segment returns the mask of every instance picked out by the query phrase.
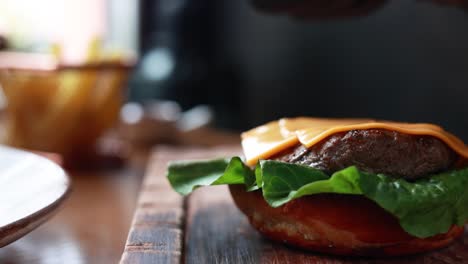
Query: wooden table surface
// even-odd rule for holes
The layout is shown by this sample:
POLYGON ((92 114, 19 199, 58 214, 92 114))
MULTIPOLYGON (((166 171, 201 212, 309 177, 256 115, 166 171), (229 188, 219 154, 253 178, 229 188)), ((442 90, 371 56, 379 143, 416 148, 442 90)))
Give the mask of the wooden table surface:
POLYGON ((152 155, 144 181, 136 212, 122 258, 121 264, 134 263, 244 263, 321 263, 325 264, 366 263, 387 264, 406 263, 468 263, 468 233, 447 248, 429 253, 413 256, 387 259, 369 258, 346 258, 321 255, 290 248, 278 243, 271 242, 263 238, 248 224, 247 220, 234 205, 232 201, 226 186, 209 187, 196 190, 189 198, 185 199, 181 197, 171 189, 165 177, 167 162, 176 159, 184 159, 203 158, 221 156, 229 156, 241 151, 237 148, 218 148, 209 150, 160 148, 152 155))
POLYGON ((0 263, 4 264, 31 263, 39 263, 43 264, 54 263, 65 263, 69 264, 94 263, 102 264, 117 263, 120 259, 134 211, 145 167, 145 153, 136 155, 123 168, 108 170, 81 172, 69 172, 72 179, 72 193, 57 215, 48 222, 21 239, 5 247, 0 249, 0 263))

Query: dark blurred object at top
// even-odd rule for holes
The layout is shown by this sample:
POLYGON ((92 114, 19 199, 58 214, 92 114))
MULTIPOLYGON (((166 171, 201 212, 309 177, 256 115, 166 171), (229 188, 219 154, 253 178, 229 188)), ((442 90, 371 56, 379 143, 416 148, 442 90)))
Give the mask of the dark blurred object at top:
POLYGON ((468 0, 423 0, 426 1, 431 1, 436 3, 440 5, 455 6, 461 8, 468 9, 468 0))
POLYGON ((0 36, 0 50, 6 50, 8 47, 8 42, 6 37, 1 35, 0 36))
POLYGON ((317 19, 315 20, 324 19, 333 19, 367 15, 385 4, 387 0, 250 0, 255 7, 261 11, 277 13, 285 13, 298 18, 317 19))
MULTIPOLYGON (((388 2, 387 0, 249 0, 258 10, 275 13, 285 13, 294 17, 315 20, 334 19, 354 17, 368 15, 388 2)), ((423 0, 441 5, 455 6, 462 8, 468 8, 468 0, 423 0)))
POLYGON ((200 104, 211 105, 217 114, 216 125, 227 127, 240 127, 236 122, 237 113, 232 113, 232 109, 240 106, 241 91, 237 89, 240 85, 239 73, 233 64, 232 60, 226 60, 222 53, 225 39, 219 38, 218 14, 217 10, 220 3, 216 0, 199 0, 195 1, 185 0, 141 0, 140 19, 140 37, 142 58, 136 77, 133 81, 133 86, 138 88, 130 97, 142 100, 149 98, 162 98, 176 101, 186 110, 200 104))

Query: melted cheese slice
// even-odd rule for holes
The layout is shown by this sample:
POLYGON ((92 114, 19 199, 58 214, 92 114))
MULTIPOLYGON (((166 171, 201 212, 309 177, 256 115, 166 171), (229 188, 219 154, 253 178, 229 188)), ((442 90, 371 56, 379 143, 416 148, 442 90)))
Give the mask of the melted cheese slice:
POLYGON ((293 133, 285 136, 280 133, 281 129, 278 121, 271 122, 246 132, 242 133, 242 145, 246 159, 247 165, 255 165, 259 159, 266 159, 278 153, 283 150, 296 145, 299 144, 299 140, 296 134, 293 133))
POLYGON ((370 119, 324 119, 316 118, 300 117, 298 118, 284 118, 253 129, 242 134, 242 144, 247 164, 251 166, 255 165, 260 159, 267 159, 275 155, 288 148, 301 144, 309 148, 330 136, 337 133, 353 130, 380 129, 395 131, 406 134, 432 136, 441 140, 461 156, 468 159, 468 148, 460 139, 439 127, 435 125, 422 123, 415 124, 384 121, 378 121, 370 119))

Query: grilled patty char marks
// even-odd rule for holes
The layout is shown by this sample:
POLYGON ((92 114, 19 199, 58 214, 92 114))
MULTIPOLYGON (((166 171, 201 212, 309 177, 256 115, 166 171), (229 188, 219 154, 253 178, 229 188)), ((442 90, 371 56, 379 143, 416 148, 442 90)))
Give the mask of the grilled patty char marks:
POLYGON ((302 145, 291 148, 277 155, 271 159, 292 163, 307 165, 322 170, 330 174, 353 165, 364 171, 374 173, 382 173, 394 177, 413 180, 451 168, 457 160, 457 154, 439 139, 429 136, 412 135, 381 129, 370 129, 368 130, 355 130, 334 134, 308 149, 302 145))

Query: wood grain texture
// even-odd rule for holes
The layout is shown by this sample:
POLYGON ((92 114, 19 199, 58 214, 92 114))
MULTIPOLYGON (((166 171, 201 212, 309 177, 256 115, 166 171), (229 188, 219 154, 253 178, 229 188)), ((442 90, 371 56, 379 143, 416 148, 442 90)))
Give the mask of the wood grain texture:
POLYGON ((2 169, 0 173, 0 247, 7 245, 30 232, 50 218, 56 211, 68 195, 70 184, 68 177, 60 167, 47 159, 30 153, 4 147, 0 147, 0 166, 2 169))
POLYGON ((0 249, 0 264, 18 264, 22 263, 35 264, 53 264, 57 263, 78 264, 86 263, 95 264, 119 263, 127 236, 134 215, 144 173, 146 169, 149 152, 145 147, 131 150, 129 158, 123 167, 80 170, 71 170, 67 171, 72 183, 72 191, 56 215, 41 226, 17 241, 5 247, 0 249))
MULTIPOLYGON (((165 177, 167 165, 170 160, 191 159, 198 159, 215 155, 225 155, 229 156, 233 154, 232 148, 219 148, 211 150, 201 151, 198 149, 178 149, 163 147, 159 147, 149 160, 148 171, 143 184, 137 208, 127 241, 121 263, 180 263, 182 260, 183 236, 185 213, 184 198, 173 191, 165 177)), ((234 151, 239 152, 236 148, 234 151)))
POLYGON ((132 228, 127 243, 123 256, 122 263, 265 263, 308 263, 341 264, 356 263, 369 264, 420 263, 439 264, 468 263, 468 232, 448 248, 426 254, 407 257, 385 259, 371 258, 346 258, 323 255, 291 248, 279 243, 272 242, 259 235, 249 224, 247 220, 235 206, 226 186, 211 187, 198 189, 185 201, 171 190, 165 176, 166 167, 169 160, 179 159, 209 158, 223 156, 228 156, 241 152, 237 147, 198 150, 194 149, 182 149, 160 148, 153 155, 145 181, 132 228))

